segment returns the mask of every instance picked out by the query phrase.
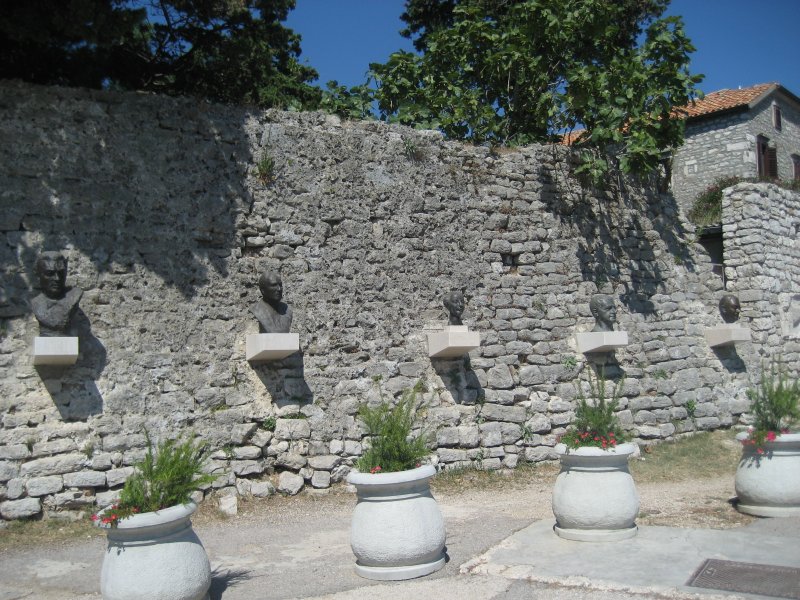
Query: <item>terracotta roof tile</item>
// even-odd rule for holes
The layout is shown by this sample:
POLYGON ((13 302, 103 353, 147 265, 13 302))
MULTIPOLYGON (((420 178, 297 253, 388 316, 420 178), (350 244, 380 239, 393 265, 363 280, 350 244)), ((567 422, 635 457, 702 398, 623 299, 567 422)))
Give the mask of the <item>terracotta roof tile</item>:
POLYGON ((764 83, 741 89, 732 90, 726 89, 706 94, 703 99, 696 100, 688 105, 676 110, 686 117, 691 118, 728 110, 747 105, 764 94, 771 88, 776 87, 778 83, 764 83))

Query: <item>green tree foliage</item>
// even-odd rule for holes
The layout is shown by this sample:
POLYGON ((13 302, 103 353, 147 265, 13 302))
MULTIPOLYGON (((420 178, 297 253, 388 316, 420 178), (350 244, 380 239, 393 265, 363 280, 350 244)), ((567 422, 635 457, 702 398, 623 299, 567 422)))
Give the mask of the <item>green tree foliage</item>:
POLYGON ((410 0, 402 18, 409 26, 403 31, 422 53, 396 52, 384 64, 371 64, 371 75, 377 87, 374 93, 382 119, 420 127, 441 129, 448 137, 492 144, 522 144, 556 140, 565 132, 584 129, 573 144, 584 148, 584 169, 599 177, 607 167, 606 156, 616 156, 622 171, 643 173, 657 166, 664 150, 683 142, 683 122, 670 118, 675 106, 686 105, 696 94, 695 86, 702 78, 688 73, 689 55, 694 49, 684 32, 680 17, 663 17, 668 0, 410 0))
POLYGON ((37 83, 144 90, 176 95, 193 95, 221 102, 250 103, 267 107, 316 107, 322 92, 308 84, 318 76, 315 70, 299 63, 300 37, 281 25, 295 4, 295 0, 32 0, 11 3, 0 14, 0 78, 17 78, 37 83))

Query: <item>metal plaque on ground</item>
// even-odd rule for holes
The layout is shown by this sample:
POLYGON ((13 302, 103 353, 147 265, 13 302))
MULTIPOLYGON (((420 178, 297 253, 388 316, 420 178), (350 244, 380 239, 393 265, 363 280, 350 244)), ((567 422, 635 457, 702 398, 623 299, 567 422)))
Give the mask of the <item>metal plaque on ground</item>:
POLYGON ((780 598, 800 599, 800 568, 758 564, 714 559, 707 559, 695 572, 686 585, 688 586, 762 595, 780 598))

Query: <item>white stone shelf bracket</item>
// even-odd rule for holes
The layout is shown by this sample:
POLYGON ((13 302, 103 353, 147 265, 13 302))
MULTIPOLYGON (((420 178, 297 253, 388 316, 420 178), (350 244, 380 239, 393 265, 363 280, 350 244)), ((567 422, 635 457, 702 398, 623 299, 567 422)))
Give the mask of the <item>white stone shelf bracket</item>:
POLYGON ((739 343, 751 341, 751 333, 750 329, 735 323, 731 323, 708 328, 704 332, 705 338, 710 347, 714 348, 731 346, 739 343))
POLYGON ((49 365, 68 366, 76 363, 79 355, 79 337, 35 337, 33 344, 33 365, 49 365))
POLYGON ((252 363, 259 363, 283 359, 299 351, 299 333, 263 333, 261 334, 251 334, 246 336, 246 359, 252 363))
POLYGON ((460 326, 452 325, 446 327, 441 331, 428 334, 428 355, 432 358, 454 358, 468 354, 470 351, 480 347, 480 334, 477 332, 469 332, 467 326, 460 326))
POLYGON ((611 352, 618 348, 625 347, 628 345, 628 333, 625 331, 601 331, 599 332, 588 332, 576 333, 576 342, 578 351, 584 354, 591 353, 611 352))

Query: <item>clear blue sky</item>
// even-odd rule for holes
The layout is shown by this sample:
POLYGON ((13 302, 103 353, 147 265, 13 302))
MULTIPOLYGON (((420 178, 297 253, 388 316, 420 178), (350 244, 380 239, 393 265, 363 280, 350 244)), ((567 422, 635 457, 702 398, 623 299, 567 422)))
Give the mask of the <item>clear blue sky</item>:
MULTIPOLYGON (((683 16, 687 33, 697 49, 692 58, 692 71, 706 76, 700 87, 704 92, 768 82, 777 81, 800 97, 800 0, 673 0, 668 13, 683 16)), ((290 14, 286 24, 302 36, 303 58, 321 74, 318 83, 323 86, 328 80, 335 79, 348 86, 362 83, 370 62, 384 62, 390 53, 399 49, 412 50, 411 42, 398 34, 403 25, 398 16, 403 12, 404 0, 297 0, 297 7, 290 14)))

